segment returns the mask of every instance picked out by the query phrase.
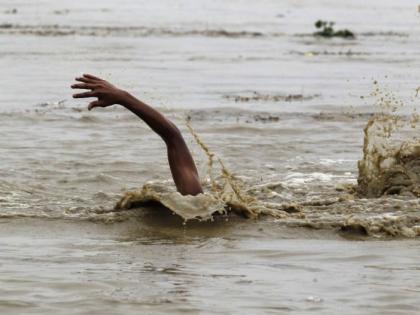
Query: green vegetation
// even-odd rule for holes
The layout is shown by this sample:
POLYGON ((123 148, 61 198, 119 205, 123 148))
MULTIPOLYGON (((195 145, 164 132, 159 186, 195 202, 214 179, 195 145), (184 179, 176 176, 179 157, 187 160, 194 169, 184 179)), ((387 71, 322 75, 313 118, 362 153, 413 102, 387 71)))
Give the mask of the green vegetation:
POLYGON ((334 28, 335 23, 330 21, 331 22, 320 20, 319 20, 315 23, 315 27, 320 31, 315 32, 313 36, 318 36, 326 38, 339 37, 347 39, 353 39, 355 38, 355 34, 349 30, 348 29, 338 30, 336 31, 334 28))

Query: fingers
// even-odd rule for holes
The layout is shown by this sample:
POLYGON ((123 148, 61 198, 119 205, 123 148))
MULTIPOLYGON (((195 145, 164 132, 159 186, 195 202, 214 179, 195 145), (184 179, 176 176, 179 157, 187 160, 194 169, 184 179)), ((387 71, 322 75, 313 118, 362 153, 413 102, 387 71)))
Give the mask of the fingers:
POLYGON ((94 101, 90 103, 89 102, 88 109, 89 111, 96 107, 103 107, 103 104, 99 101, 94 101))
POLYGON ((74 89, 89 89, 93 90, 96 86, 93 84, 86 83, 83 83, 79 84, 75 84, 71 85, 71 88, 74 89))
MULTIPOLYGON (((98 88, 101 83, 97 81, 103 81, 103 80, 95 76, 88 74, 83 74, 83 76, 81 77, 76 77, 75 80, 83 83, 76 83, 71 85, 72 90, 73 89, 89 89, 92 91, 86 92, 73 94, 73 98, 81 98, 98 97, 98 93, 94 89, 98 88)), ((98 100, 89 103, 88 108, 90 110, 96 107, 103 107, 104 105, 98 100)))
POLYGON ((90 79, 83 77, 76 77, 75 80, 78 81, 86 83, 94 83, 94 81, 90 79))
POLYGON ((84 98, 95 97, 97 96, 96 92, 90 91, 92 92, 87 92, 75 94, 73 94, 73 98, 84 98))
POLYGON ((98 77, 88 74, 83 74, 83 77, 93 80, 99 81, 97 80, 101 81, 102 79, 98 77))
POLYGON ((95 76, 88 74, 83 74, 83 76, 81 77, 76 77, 75 80, 78 81, 86 83, 94 83, 100 81, 105 81, 95 76))

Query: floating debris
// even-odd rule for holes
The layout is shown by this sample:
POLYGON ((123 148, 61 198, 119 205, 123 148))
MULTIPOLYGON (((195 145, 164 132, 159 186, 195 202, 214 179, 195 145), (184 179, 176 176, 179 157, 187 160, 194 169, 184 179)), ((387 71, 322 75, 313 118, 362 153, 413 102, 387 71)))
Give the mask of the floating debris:
POLYGON ((355 34, 351 31, 347 29, 337 30, 334 29, 334 27, 335 23, 330 21, 328 22, 329 21, 317 20, 319 21, 315 22, 315 27, 320 30, 316 32, 315 31, 314 36, 318 36, 326 38, 338 37, 346 39, 353 39, 355 38, 355 34))
POLYGON ((18 12, 19 11, 15 8, 12 9, 4 11, 5 14, 17 14, 18 12))

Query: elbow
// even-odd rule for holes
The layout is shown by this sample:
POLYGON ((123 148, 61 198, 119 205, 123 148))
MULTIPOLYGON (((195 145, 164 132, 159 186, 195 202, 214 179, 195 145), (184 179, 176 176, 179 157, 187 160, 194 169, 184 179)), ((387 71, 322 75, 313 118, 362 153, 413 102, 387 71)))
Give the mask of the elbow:
POLYGON ((169 122, 169 126, 168 127, 166 131, 165 129, 165 136, 163 137, 168 145, 171 144, 175 144, 180 142, 181 140, 182 142, 184 141, 181 132, 177 126, 171 122, 169 122))
POLYGON ((181 131, 180 130, 174 123, 170 122, 171 130, 172 131, 170 131, 173 137, 182 137, 181 131))

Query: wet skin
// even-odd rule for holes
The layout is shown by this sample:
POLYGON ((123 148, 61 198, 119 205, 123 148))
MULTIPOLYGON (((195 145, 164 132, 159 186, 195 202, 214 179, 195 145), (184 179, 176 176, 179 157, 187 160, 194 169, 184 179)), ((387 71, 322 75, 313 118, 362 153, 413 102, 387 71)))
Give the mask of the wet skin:
POLYGON ((126 108, 135 114, 141 119, 155 132, 163 139, 167 147, 168 159, 173 179, 179 193, 183 195, 196 195, 203 192, 195 164, 191 154, 185 142, 179 129, 170 121, 159 112, 136 98, 127 92, 116 87, 104 80, 89 74, 85 74, 81 77, 74 78, 80 83, 71 84, 71 89, 82 89, 90 91, 74 94, 72 98, 96 98, 98 99, 89 103, 88 107, 89 111, 96 107, 107 107, 113 105, 120 105, 126 108))

